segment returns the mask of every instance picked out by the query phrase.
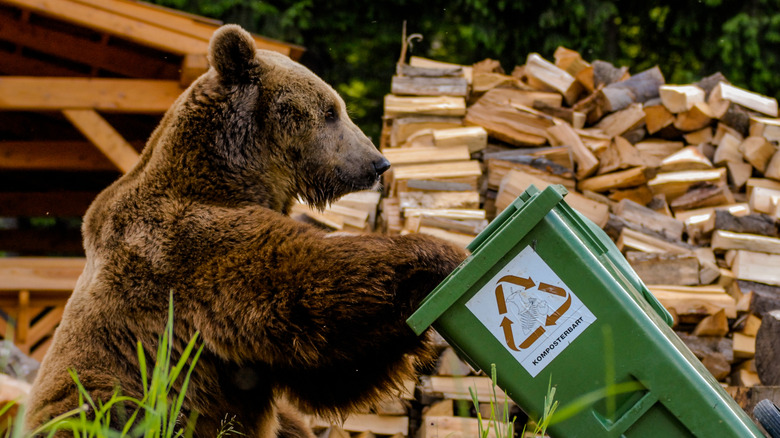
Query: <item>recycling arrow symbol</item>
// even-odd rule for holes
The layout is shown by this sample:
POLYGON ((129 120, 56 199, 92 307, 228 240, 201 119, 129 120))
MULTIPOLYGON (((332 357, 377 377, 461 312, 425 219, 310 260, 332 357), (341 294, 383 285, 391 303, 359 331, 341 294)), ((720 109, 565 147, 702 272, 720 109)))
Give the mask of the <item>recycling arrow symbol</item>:
POLYGON ((514 336, 513 325, 513 321, 505 315, 500 324, 502 328, 507 346, 514 351, 518 351, 528 348, 547 331, 545 327, 554 326, 570 307, 572 300, 571 295, 564 289, 560 287, 541 282, 538 285, 530 278, 519 277, 511 275, 506 275, 499 280, 495 290, 495 294, 499 315, 504 315, 508 313, 506 299, 503 287, 504 284, 510 284, 523 287, 526 291, 535 288, 540 292, 560 297, 566 297, 565 301, 553 312, 545 316, 545 320, 543 325, 540 323, 523 341, 516 345, 514 336))

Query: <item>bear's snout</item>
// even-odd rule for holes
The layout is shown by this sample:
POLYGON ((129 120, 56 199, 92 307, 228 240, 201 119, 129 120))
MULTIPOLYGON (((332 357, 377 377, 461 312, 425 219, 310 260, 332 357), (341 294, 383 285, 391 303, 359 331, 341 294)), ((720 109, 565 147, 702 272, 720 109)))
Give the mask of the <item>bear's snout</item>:
POLYGON ((376 173, 377 177, 380 176, 388 170, 391 166, 390 162, 383 156, 373 162, 374 169, 376 173))

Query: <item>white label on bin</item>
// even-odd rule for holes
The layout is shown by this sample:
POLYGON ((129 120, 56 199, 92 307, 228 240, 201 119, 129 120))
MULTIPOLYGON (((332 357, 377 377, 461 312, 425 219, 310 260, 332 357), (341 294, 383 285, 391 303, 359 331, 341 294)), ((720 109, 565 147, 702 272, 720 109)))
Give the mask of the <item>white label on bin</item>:
POLYGON ((467 302, 466 306, 533 377, 540 372, 590 325, 597 320, 594 315, 530 246, 524 249, 490 280, 467 302))

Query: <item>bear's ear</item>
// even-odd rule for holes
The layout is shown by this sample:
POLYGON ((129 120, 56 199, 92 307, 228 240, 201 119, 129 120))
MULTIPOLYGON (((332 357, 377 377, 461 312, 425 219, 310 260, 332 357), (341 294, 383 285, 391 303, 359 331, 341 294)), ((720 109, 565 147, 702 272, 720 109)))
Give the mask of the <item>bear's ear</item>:
POLYGON ((215 31, 210 41, 208 58, 210 63, 225 81, 238 82, 244 77, 246 72, 255 64, 256 47, 254 40, 249 33, 239 26, 234 24, 229 24, 221 27, 215 31))

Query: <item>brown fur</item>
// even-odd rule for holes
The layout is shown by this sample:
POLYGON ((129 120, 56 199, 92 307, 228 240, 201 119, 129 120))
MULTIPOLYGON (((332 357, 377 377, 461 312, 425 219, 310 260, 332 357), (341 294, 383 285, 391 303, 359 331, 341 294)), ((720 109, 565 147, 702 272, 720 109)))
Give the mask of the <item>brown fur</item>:
POLYGON ((94 399, 107 399, 119 385, 125 394, 138 397, 142 394, 135 345, 140 339, 151 364, 166 321, 169 292, 174 292, 176 355, 197 330, 205 347, 187 392, 184 416, 199 412, 195 437, 214 437, 222 419, 234 416, 249 437, 309 436, 282 398, 301 409, 331 416, 339 416, 376 401, 413 372, 409 357, 427 358, 426 343, 411 332, 404 323, 419 301, 463 259, 464 252, 434 238, 422 236, 337 236, 326 238, 323 232, 285 216, 296 195, 319 207, 351 191, 373 187, 388 164, 347 116, 343 102, 331 88, 305 68, 278 54, 256 50, 250 36, 236 26, 223 26, 213 37, 210 49, 211 69, 182 94, 152 135, 137 166, 98 196, 86 215, 83 229, 87 263, 32 390, 26 421, 29 429, 79 405, 75 387, 66 370, 73 367, 94 399))

